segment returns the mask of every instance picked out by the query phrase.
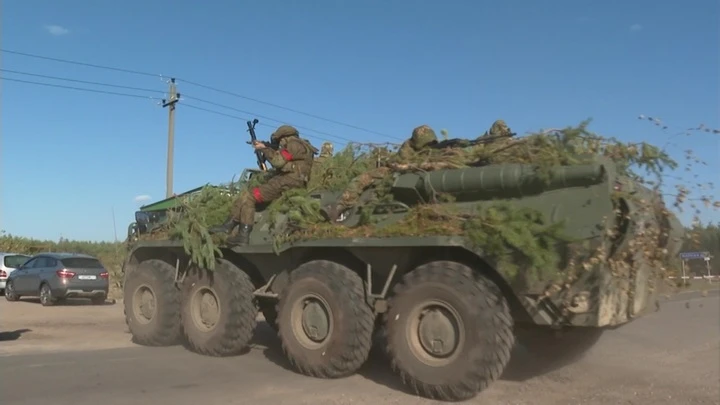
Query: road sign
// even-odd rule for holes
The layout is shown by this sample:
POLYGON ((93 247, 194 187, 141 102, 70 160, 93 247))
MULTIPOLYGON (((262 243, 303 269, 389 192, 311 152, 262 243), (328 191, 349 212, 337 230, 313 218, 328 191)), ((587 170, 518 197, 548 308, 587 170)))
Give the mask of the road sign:
POLYGON ((704 259, 709 256, 709 252, 681 252, 679 256, 680 256, 681 259, 704 259))

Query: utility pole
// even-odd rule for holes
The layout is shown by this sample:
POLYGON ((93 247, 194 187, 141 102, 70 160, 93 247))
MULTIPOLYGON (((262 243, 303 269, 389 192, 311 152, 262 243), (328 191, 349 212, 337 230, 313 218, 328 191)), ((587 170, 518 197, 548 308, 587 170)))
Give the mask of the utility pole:
POLYGON ((166 198, 170 198, 173 193, 173 180, 174 136, 174 123, 176 103, 179 101, 180 94, 177 92, 177 88, 175 82, 175 78, 171 78, 169 82, 169 100, 163 100, 162 107, 169 107, 168 141, 167 150, 167 161, 166 184, 166 198))

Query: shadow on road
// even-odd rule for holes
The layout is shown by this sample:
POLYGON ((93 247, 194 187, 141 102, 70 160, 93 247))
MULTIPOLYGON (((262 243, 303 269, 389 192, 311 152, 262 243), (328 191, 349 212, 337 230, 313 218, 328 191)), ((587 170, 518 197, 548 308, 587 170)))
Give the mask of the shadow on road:
POLYGON ((33 330, 29 329, 17 329, 19 330, 0 332, 0 341, 14 341, 19 339, 24 333, 30 332, 33 330))
MULTIPOLYGON (((70 298, 68 299, 64 299, 56 302, 53 306, 107 306, 116 304, 116 300, 110 298, 105 300, 104 304, 92 304, 91 299, 79 298, 70 298)), ((31 297, 22 297, 17 303, 33 304, 37 305, 41 305, 39 298, 31 297)))

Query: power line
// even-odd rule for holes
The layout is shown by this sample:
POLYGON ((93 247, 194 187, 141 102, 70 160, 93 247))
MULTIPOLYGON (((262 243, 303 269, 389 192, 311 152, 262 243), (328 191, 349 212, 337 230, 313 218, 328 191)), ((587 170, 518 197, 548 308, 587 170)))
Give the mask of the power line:
MULTIPOLYGON (((111 95, 152 100, 163 101, 160 98, 135 94, 125 93, 103 90, 93 89, 71 86, 18 79, 0 76, 0 80, 36 85, 58 88, 80 91, 111 95)), ((240 120, 245 120, 244 118, 229 114, 213 110, 186 104, 182 104, 186 107, 199 110, 240 120)), ((321 132, 310 128, 298 127, 298 128, 317 133, 346 142, 352 142, 351 140, 338 136, 321 132)), ((259 116, 262 118, 277 122, 282 122, 268 117, 259 116)), ((274 129, 274 126, 264 123, 260 123, 260 124, 274 129)), ((316 139, 320 139, 320 137, 309 135, 308 136, 316 139)), ((245 112, 246 114, 255 115, 255 114, 249 112, 245 112)), ((225 106, 227 108, 231 108, 233 107, 225 106)), ((104 83, 97 83, 102 85, 104 83)))
POLYGON ((401 140, 401 139, 393 136, 372 130, 350 124, 345 123, 309 113, 272 103, 239 94, 225 90, 220 89, 183 79, 182 81, 187 84, 192 85, 221 93, 240 98, 266 105, 303 115, 313 118, 340 125, 381 136, 401 140))
MULTIPOLYGON (((183 107, 194 109, 230 118, 245 121, 248 119, 235 115, 226 113, 200 107, 191 104, 183 103, 183 107)), ((330 134, 325 134, 326 136, 334 138, 345 142, 341 144, 344 144, 355 142, 345 138, 330 134)), ((265 126, 271 128, 276 128, 274 126, 261 122, 257 125, 265 126)), ((311 135, 307 135, 308 137, 320 140, 322 139, 317 136, 311 135)), ((312 130, 316 133, 317 131, 312 130)))
MULTIPOLYGON (((264 101, 254 98, 214 87, 200 83, 176 77, 177 80, 187 84, 229 95, 292 112, 339 125, 374 134, 394 139, 401 140, 400 138, 365 128, 324 117, 277 104, 264 101)), ((145 76, 158 77, 162 78, 167 76, 160 75, 142 71, 101 65, 39 55, 5 49, 0 48, 0 51, 12 54, 64 63, 116 71, 145 76)))
POLYGON ((137 98, 146 99, 156 100, 160 100, 159 98, 127 93, 123 93, 103 90, 91 89, 77 87, 71 86, 67 86, 56 84, 46 83, 16 79, 0 76, 0 80, 10 81, 15 82, 37 85, 60 88, 97 93, 104 94, 137 98))
POLYGON ((53 61, 78 65, 83 66, 116 71, 140 75, 146 76, 157 77, 162 77, 162 75, 153 74, 151 73, 128 69, 112 67, 88 63, 63 59, 44 56, 33 54, 26 53, 4 49, 0 49, 3 52, 29 57, 53 61))
MULTIPOLYGON (((121 88, 125 89, 159 93, 164 93, 158 90, 119 85, 54 76, 37 74, 0 68, 1 71, 18 74, 80 83, 121 88)), ((1 77, 2 80, 14 81, 23 83, 70 89, 80 91, 86 91, 98 93, 140 98, 148 98, 156 100, 160 100, 159 98, 123 93, 91 89, 47 83, 38 82, 4 77, 1 77)), ((222 104, 211 101, 182 95, 196 101, 224 108, 245 114, 258 117, 267 120, 283 124, 284 122, 280 120, 246 111, 222 104)), ((296 125, 296 128, 312 132, 332 138, 348 142, 352 141, 336 135, 313 129, 296 125)), ((195 107, 204 111, 212 112, 217 114, 217 111, 195 107)), ((225 114, 227 116, 240 119, 239 117, 225 114)), ((264 124, 270 127, 270 125, 264 124)))
MULTIPOLYGON (((280 120, 246 111, 222 104, 198 98, 192 96, 188 96, 183 93, 183 97, 199 102, 224 108, 245 114, 255 116, 264 119, 282 124, 286 122, 280 120)), ((318 134, 349 142, 353 142, 351 140, 335 135, 325 132, 297 125, 292 125, 299 129, 314 132, 318 134)))
POLYGON ((0 71, 16 74, 50 79, 66 81, 87 84, 110 87, 125 89, 130 90, 142 91, 156 93, 164 93, 163 91, 152 89, 120 85, 98 82, 75 79, 62 77, 39 74, 18 71, 1 68, 0 67, 0 71))

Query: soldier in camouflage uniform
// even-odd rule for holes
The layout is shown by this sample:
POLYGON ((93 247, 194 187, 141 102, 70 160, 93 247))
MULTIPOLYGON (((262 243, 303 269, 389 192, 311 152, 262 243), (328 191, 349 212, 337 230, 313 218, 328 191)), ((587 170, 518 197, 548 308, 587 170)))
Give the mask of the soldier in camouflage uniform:
POLYGON ((411 138, 403 143, 395 156, 391 157, 388 162, 382 164, 375 168, 352 179, 350 183, 339 199, 334 204, 321 208, 321 213, 325 218, 331 222, 335 222, 341 213, 357 204, 360 195, 375 182, 381 180, 390 174, 391 170, 386 164, 392 162, 396 163, 410 160, 416 154, 424 149, 429 145, 437 141, 437 137, 433 129, 426 125, 422 125, 413 130, 411 138))
POLYGON ((496 120, 492 125, 489 131, 487 131, 482 135, 478 139, 486 137, 493 137, 508 136, 512 133, 510 129, 507 125, 504 120, 496 120))
POLYGON ((228 238, 227 242, 231 244, 246 245, 249 241, 249 236, 254 224, 255 206, 259 203, 268 203, 278 198, 287 190, 306 186, 311 172, 314 159, 314 155, 317 151, 309 142, 299 137, 297 129, 288 125, 281 125, 271 136, 271 143, 280 146, 276 149, 266 147, 263 143, 256 141, 252 146, 257 150, 261 150, 265 157, 278 173, 267 180, 264 184, 242 192, 233 205, 230 216, 224 224, 210 229, 210 233, 231 233, 239 224, 240 228, 237 237, 228 238))
POLYGON ((332 157, 334 151, 334 147, 332 143, 330 142, 324 142, 321 147, 320 153, 318 157, 318 159, 325 159, 331 157, 332 157))

